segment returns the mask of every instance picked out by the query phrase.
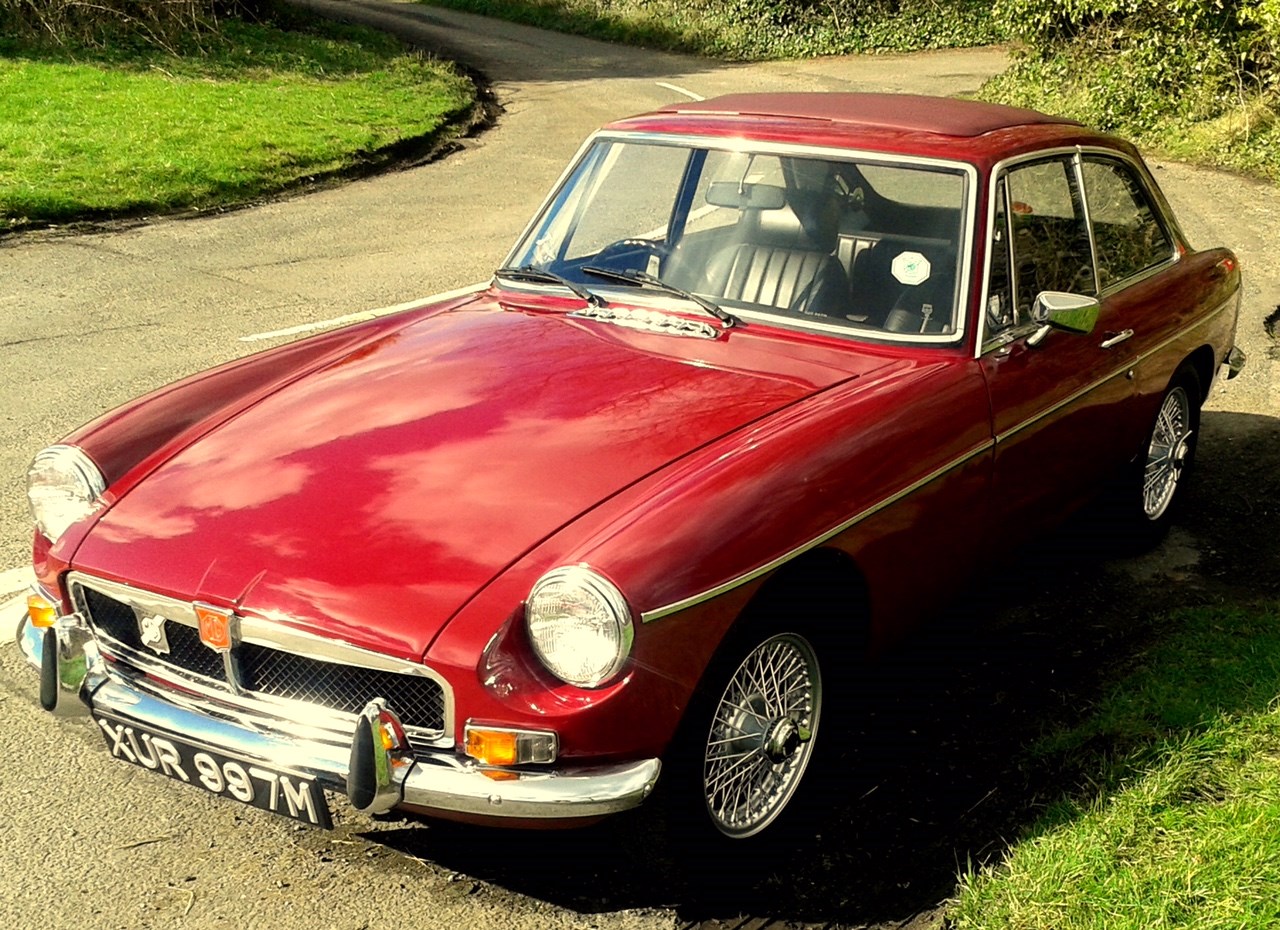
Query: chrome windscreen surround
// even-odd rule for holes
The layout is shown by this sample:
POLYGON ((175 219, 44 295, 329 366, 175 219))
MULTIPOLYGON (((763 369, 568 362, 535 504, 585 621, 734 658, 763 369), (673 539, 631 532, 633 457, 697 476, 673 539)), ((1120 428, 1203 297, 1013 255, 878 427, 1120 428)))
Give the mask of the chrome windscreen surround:
POLYGON ((72 573, 66 582, 77 611, 88 618, 111 675, 182 708, 228 720, 259 732, 279 732, 314 741, 349 744, 357 724, 359 709, 374 697, 382 697, 406 719, 405 732, 416 749, 452 748, 453 693, 446 680, 428 667, 294 629, 259 618, 237 616, 236 643, 225 656, 201 643, 195 604, 79 573, 72 573))

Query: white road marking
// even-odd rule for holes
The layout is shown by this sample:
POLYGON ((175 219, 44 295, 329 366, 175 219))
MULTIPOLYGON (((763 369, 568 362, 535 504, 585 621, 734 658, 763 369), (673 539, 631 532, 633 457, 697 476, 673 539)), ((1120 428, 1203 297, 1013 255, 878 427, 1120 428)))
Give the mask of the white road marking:
POLYGON ((683 95, 695 101, 701 101, 706 99, 705 97, 674 84, 663 82, 655 82, 658 86, 683 95))
POLYGON ((290 336, 352 323, 366 321, 417 307, 428 303, 445 301, 476 292, 486 287, 487 283, 479 283, 465 287, 387 307, 353 313, 335 318, 308 323, 282 329, 239 337, 239 341, 252 342, 290 336))
POLYGON ((23 591, 35 582, 34 572, 31 566, 20 566, 0 573, 0 597, 17 592, 23 591))
POLYGON ((16 641, 20 624, 26 613, 26 602, 25 595, 18 595, 0 604, 0 643, 11 643, 16 641))

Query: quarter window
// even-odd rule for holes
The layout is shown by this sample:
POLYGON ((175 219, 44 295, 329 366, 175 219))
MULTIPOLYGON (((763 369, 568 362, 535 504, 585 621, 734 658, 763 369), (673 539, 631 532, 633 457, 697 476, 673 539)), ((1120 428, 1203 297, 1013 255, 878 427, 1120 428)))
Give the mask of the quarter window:
POLYGON ((1088 295, 1097 294, 1090 240, 1074 164, 1068 157, 1034 162, 1012 168, 999 181, 993 221, 993 240, 990 246, 990 280, 986 318, 988 336, 1012 327, 1032 322, 1032 308, 1038 294, 1047 290, 1088 295))
POLYGON ((1169 260, 1173 254, 1172 242, 1159 221, 1147 191, 1129 166, 1112 160, 1085 159, 1082 169, 1098 259, 1099 284, 1104 288, 1169 260))
POLYGON ((1007 179, 1018 321, 1028 321, 1036 296, 1045 290, 1091 295, 1096 294, 1092 254, 1073 164, 1070 159, 1056 159, 1020 167, 1010 172, 1007 179))

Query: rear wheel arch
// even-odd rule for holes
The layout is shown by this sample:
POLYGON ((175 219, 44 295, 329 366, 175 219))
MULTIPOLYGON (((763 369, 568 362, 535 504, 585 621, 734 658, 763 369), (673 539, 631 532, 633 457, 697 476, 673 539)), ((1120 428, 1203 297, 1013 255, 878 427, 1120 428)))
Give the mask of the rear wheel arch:
POLYGON ((1215 368, 1215 358, 1213 350, 1209 345, 1203 345, 1190 354, 1178 368, 1174 380, 1187 369, 1193 371, 1198 382, 1199 396, 1193 399, 1198 407, 1206 401, 1212 384, 1215 368))

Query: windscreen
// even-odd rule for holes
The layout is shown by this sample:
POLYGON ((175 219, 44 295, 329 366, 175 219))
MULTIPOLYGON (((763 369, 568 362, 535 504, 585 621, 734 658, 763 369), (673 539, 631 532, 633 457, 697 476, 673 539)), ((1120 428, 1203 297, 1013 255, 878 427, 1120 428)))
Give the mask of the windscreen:
POLYGON ((881 156, 838 158, 764 150, 757 152, 648 141, 601 140, 588 148, 515 251, 510 265, 549 272, 594 291, 623 288, 627 276, 648 277, 699 296, 745 319, 813 327, 875 338, 910 338, 941 342, 959 332, 960 288, 969 178, 959 166, 888 161, 881 156))

